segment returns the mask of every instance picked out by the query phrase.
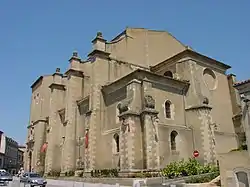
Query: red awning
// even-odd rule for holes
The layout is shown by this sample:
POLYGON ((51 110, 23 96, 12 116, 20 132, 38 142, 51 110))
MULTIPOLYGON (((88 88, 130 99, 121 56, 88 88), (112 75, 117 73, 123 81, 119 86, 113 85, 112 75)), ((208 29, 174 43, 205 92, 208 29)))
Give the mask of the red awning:
POLYGON ((48 145, 47 141, 46 143, 44 143, 41 149, 41 152, 46 152, 46 150, 48 145))

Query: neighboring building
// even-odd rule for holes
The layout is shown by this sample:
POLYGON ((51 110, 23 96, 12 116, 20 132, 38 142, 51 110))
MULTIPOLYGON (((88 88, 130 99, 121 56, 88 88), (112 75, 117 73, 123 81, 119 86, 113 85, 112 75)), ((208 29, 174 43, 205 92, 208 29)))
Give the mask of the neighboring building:
POLYGON ((5 149, 6 144, 5 137, 4 133, 1 131, 0 132, 0 169, 3 168, 4 163, 5 149))
POLYGON ((13 174, 17 173, 17 166, 18 150, 18 143, 11 138, 6 136, 5 138, 6 140, 6 146, 4 159, 4 163, 3 168, 7 170, 9 172, 13 174))
POLYGON ((182 44, 167 32, 132 28, 128 28, 109 42, 99 32, 93 42, 93 51, 89 53, 87 61, 80 58, 75 51, 69 61, 69 68, 65 73, 61 73, 59 67, 53 75, 45 75, 38 78, 32 86, 32 96, 30 114, 30 124, 28 125, 27 148, 25 159, 25 169, 48 172, 54 170, 61 171, 62 176, 68 171, 84 168, 87 172, 93 169, 112 168, 119 168, 123 171, 132 171, 136 169, 158 169, 175 160, 191 158, 194 150, 199 150, 199 160, 204 163, 217 163, 217 154, 227 152, 238 147, 237 137, 234 130, 232 103, 226 72, 230 66, 198 53, 182 44))
POLYGON ((239 141, 240 149, 231 151, 228 153, 220 154, 219 160, 220 164, 220 170, 221 180, 222 186, 231 186, 235 187, 246 186, 250 186, 250 126, 250 80, 240 82, 236 82, 235 75, 229 75, 229 84, 231 92, 234 114, 233 118, 235 126, 235 131, 239 137, 239 141), (249 148, 246 150, 242 149, 245 147, 249 148))
POLYGON ((24 167, 24 153, 26 149, 26 147, 24 146, 19 146, 18 149, 18 155, 17 166, 17 170, 21 170, 19 169, 24 167))

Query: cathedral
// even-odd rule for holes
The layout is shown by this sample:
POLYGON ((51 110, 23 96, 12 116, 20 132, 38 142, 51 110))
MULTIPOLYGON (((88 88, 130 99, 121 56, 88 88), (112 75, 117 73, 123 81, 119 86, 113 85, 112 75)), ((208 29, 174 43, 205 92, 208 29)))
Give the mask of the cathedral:
POLYGON ((176 160, 187 159, 194 156, 204 164, 216 163, 218 154, 227 152, 238 147, 238 139, 234 129, 232 104, 227 72, 230 66, 199 53, 183 44, 168 32, 138 28, 126 28, 124 31, 109 41, 104 38, 101 32, 98 32, 92 43, 93 48, 86 58, 80 58, 77 52, 74 52, 69 60, 69 69, 62 73, 58 67, 53 74, 40 76, 31 86, 32 92, 30 115, 30 122, 27 129, 27 138, 25 156, 25 169, 45 172, 58 171, 63 175, 68 171, 83 170, 87 172, 96 169, 118 168, 123 171, 159 169, 176 160))

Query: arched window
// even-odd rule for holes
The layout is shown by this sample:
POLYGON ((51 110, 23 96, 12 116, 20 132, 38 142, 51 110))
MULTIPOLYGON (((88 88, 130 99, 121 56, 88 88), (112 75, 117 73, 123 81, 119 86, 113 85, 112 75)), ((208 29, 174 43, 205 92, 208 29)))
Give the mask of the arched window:
POLYGON ((175 131, 172 131, 170 135, 171 145, 171 150, 176 150, 176 136, 179 134, 175 131))
POLYGON ((116 132, 113 137, 115 142, 116 149, 116 153, 119 153, 119 136, 116 132))
POLYGON ((167 118, 171 118, 171 102, 170 101, 166 101, 165 104, 165 117, 167 118))
POLYGON ((164 74, 164 76, 173 78, 173 73, 170 71, 166 71, 164 74))

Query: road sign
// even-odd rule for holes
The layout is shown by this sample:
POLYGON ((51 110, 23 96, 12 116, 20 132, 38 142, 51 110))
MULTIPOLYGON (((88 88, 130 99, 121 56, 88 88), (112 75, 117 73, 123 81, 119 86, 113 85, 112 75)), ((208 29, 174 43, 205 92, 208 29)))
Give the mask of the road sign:
POLYGON ((195 158, 199 156, 199 153, 196 149, 193 153, 193 155, 195 158))

